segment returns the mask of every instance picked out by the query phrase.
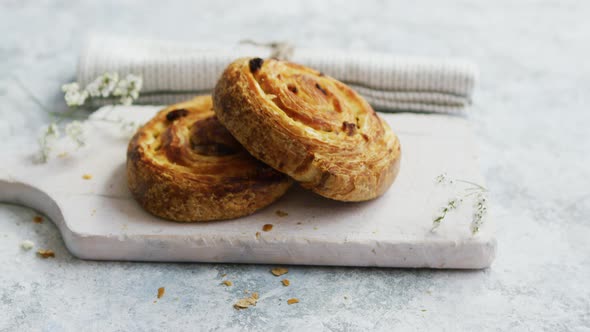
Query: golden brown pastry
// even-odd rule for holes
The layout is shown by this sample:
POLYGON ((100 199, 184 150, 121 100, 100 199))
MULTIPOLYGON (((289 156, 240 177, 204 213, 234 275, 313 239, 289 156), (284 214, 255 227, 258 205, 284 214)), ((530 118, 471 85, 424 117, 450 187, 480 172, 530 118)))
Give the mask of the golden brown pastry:
POLYGON ((210 96, 201 96, 187 102, 176 104, 161 111, 137 132, 129 144, 127 155, 127 169, 128 185, 135 198, 141 206, 154 215, 175 221, 188 222, 228 219, 250 214, 259 209, 268 205, 283 195, 292 183, 289 177, 254 159, 230 134, 218 121, 212 109, 212 101, 210 96))
POLYGON ((214 94, 214 109, 219 120, 251 154, 279 171, 288 174, 307 188, 325 197, 343 201, 360 201, 372 199, 384 193, 391 185, 399 171, 400 159, 400 144, 397 137, 362 97, 341 82, 306 67, 288 62, 271 59, 265 60, 258 58, 248 59, 244 58, 235 61, 225 70, 217 84, 214 94))

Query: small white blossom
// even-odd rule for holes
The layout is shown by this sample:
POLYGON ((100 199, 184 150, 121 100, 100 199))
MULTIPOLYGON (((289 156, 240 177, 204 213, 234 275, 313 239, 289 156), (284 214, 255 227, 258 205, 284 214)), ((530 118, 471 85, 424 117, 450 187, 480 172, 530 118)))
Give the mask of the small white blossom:
POLYGON ((56 123, 50 123, 43 132, 39 139, 40 151, 40 158, 42 162, 46 162, 50 155, 52 150, 53 150, 53 146, 57 140, 60 136, 59 128, 56 123))
POLYGON ((120 103, 123 105, 128 106, 133 104, 133 98, 129 96, 124 96, 120 98, 120 103))
POLYGON ((435 178, 435 183, 440 184, 452 184, 453 182, 453 180, 448 177, 446 173, 443 173, 439 175, 435 178))
POLYGON ((65 126, 65 131, 68 136, 69 137, 80 147, 85 145, 85 141, 82 123, 78 121, 72 121, 65 126))
POLYGON ((99 82, 98 82, 95 80, 87 85, 85 89, 89 94, 90 97, 100 97, 101 95, 100 86, 99 82))
POLYGON ((484 192, 480 192, 477 196, 474 205, 474 212, 472 221, 471 226, 472 233, 475 234, 477 233, 484 222, 487 214, 487 198, 484 192))
POLYGON ((68 92, 79 92, 80 89, 79 84, 74 82, 75 83, 70 83, 62 85, 62 91, 67 93, 68 92))
POLYGON ((76 83, 70 83, 62 86, 62 91, 65 92, 65 100, 67 105, 71 107, 83 105, 88 97, 88 91, 80 91, 80 86, 76 83))
POLYGON ((105 73, 97 78, 92 82, 86 86, 85 90, 88 92, 91 97, 101 97, 105 98, 109 97, 116 87, 119 81, 119 77, 118 73, 114 72, 112 73, 105 73))
POLYGON ((119 81, 113 93, 114 96, 120 96, 120 103, 124 105, 130 105, 139 97, 139 93, 142 88, 143 82, 142 78, 140 76, 129 74, 123 79, 119 81))

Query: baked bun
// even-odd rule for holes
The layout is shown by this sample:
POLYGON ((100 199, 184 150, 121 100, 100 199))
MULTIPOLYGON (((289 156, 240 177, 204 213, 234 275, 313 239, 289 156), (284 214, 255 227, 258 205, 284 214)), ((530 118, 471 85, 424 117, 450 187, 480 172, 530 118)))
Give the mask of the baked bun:
POLYGON ((344 84, 309 68, 289 62, 272 59, 264 60, 257 58, 250 59, 242 58, 229 65, 218 82, 214 94, 214 109, 219 120, 252 155, 279 171, 290 175, 304 187, 328 198, 344 201, 362 201, 376 198, 389 188, 399 171, 400 159, 400 143, 388 125, 382 120, 365 100, 344 84))
POLYGON ((129 143, 127 155, 127 171, 128 185, 134 197, 144 209, 157 216, 176 221, 189 222, 229 219, 247 215, 270 204, 284 194, 292 183, 290 178, 253 158, 230 134, 218 121, 212 109, 212 101, 210 96, 201 96, 186 102, 173 105, 161 111, 138 131, 129 143))

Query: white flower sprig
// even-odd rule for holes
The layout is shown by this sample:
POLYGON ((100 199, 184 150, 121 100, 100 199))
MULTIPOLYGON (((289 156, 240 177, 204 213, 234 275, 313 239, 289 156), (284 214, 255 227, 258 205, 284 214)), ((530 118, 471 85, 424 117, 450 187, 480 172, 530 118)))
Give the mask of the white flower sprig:
POLYGON ((443 207, 441 209, 439 215, 434 218, 433 223, 433 229, 435 229, 439 227, 442 221, 447 215, 450 211, 457 209, 458 205, 463 202, 462 198, 454 198, 449 200, 447 204, 443 207))
MULTIPOLYGON (((58 140, 62 137, 58 123, 54 122, 44 128, 39 139, 39 161, 43 163, 47 162, 51 155, 58 140)), ((73 121, 67 124, 66 123, 64 130, 67 137, 74 142, 77 148, 83 147, 86 143, 83 130, 82 123, 78 121, 73 121)))
POLYGON ((452 211, 457 209, 460 204, 466 199, 475 197, 473 205, 473 215, 470 228, 473 235, 477 234, 484 222, 487 215, 487 196, 486 198, 487 189, 481 185, 468 181, 449 178, 445 173, 443 173, 435 178, 435 183, 442 185, 452 185, 457 182, 465 184, 467 188, 463 188, 463 192, 458 196, 449 200, 447 204, 441 208, 438 214, 434 217, 432 231, 436 230, 440 226, 442 221, 446 218, 447 214, 452 211))
POLYGON ((77 83, 69 83, 62 86, 62 90, 65 94, 64 98, 68 107, 78 107, 82 106, 89 100, 100 98, 110 98, 119 97, 119 103, 125 105, 130 105, 138 98, 143 85, 143 80, 141 76, 130 74, 126 75, 124 79, 120 79, 118 73, 114 72, 112 73, 104 73, 86 86, 84 90, 80 90, 80 85, 77 83))
POLYGON ((100 97, 104 98, 108 98, 114 90, 117 85, 119 81, 119 77, 118 73, 114 72, 115 73, 105 73, 97 78, 89 84, 87 85, 85 89, 91 97, 95 98, 100 97))
MULTIPOLYGON (((143 81, 141 76, 130 74, 121 79, 118 73, 115 72, 111 73, 104 73, 98 77, 81 90, 79 83, 74 82, 62 85, 65 101, 69 108, 74 108, 73 112, 57 113, 50 112, 54 116, 59 117, 57 121, 54 121, 44 128, 39 139, 39 161, 43 163, 47 162, 53 151, 56 143, 61 137, 61 133, 59 127, 59 119, 74 117, 74 112, 79 108, 83 106, 90 100, 100 98, 119 98, 119 103, 123 105, 130 105, 138 99, 143 85, 143 81)), ((79 148, 86 144, 86 140, 84 134, 84 127, 80 121, 75 120, 66 124, 64 128, 65 134, 79 148)), ((101 119, 95 118, 94 120, 120 124, 122 131, 132 134, 137 130, 139 124, 135 122, 126 121, 121 118, 113 119, 101 119)))
MULTIPOLYGON (((79 121, 75 120, 74 121, 67 123, 64 127, 65 136, 61 134, 59 123, 53 122, 44 128, 39 139, 39 149, 38 162, 46 163, 54 153, 55 147, 60 139, 65 137, 74 143, 77 149, 87 145, 83 123, 79 121)), ((92 121, 108 122, 109 123, 118 124, 122 133, 128 136, 132 136, 142 124, 135 121, 127 121, 120 117, 118 118, 103 118, 93 117, 92 121)))
POLYGON ((471 225, 472 233, 475 234, 479 231, 480 227, 483 225, 485 218, 487 214, 487 198, 484 192, 480 192, 477 194, 477 198, 474 204, 474 212, 472 221, 471 225))

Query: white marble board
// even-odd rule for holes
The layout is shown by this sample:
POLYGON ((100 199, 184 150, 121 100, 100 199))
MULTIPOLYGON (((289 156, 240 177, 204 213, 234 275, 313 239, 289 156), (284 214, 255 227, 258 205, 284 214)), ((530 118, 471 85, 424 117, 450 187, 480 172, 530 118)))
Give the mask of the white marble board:
POLYGON ((395 183, 385 195, 373 201, 361 203, 342 203, 329 200, 295 186, 276 203, 250 216, 234 220, 206 223, 184 224, 165 221, 144 212, 131 196, 127 188, 125 171, 126 151, 129 136, 116 121, 110 122, 101 119, 145 121, 160 108, 155 106, 103 107, 83 124, 87 144, 78 150, 66 139, 59 140, 54 149, 54 156, 45 163, 35 163, 30 151, 5 157, 0 169, 0 200, 26 205, 45 213, 58 226, 66 245, 73 255, 83 259, 104 260, 212 262, 358 266, 448 268, 486 268, 495 258, 496 244, 493 221, 490 215, 477 235, 471 232, 472 206, 466 203, 451 213, 436 230, 432 232, 432 220, 449 198, 454 197, 456 188, 435 183, 434 178, 441 173, 479 183, 483 182, 479 169, 474 139, 468 120, 457 116, 402 113, 382 115, 400 137, 402 148, 401 170, 395 183), (270 232, 261 231, 264 224, 274 224, 270 232), (279 217, 276 210, 286 211, 289 216, 279 217), (83 174, 92 174, 92 180, 83 179, 83 174), (56 156, 62 152, 67 152, 66 156, 56 156))

